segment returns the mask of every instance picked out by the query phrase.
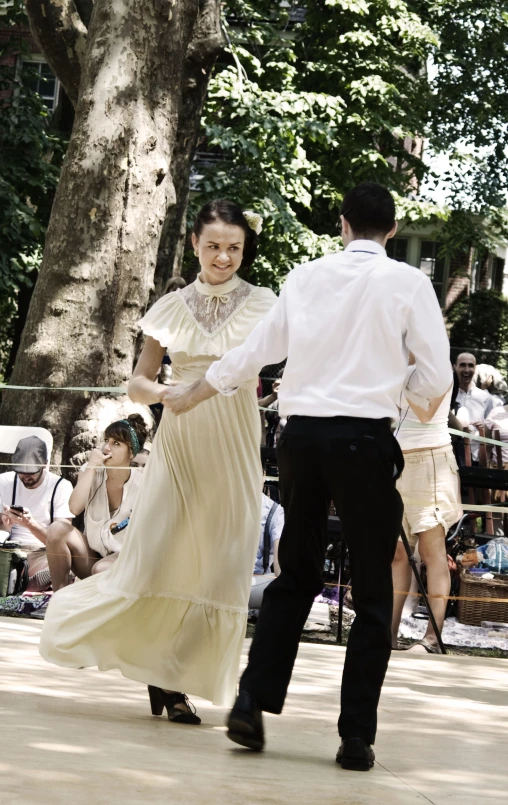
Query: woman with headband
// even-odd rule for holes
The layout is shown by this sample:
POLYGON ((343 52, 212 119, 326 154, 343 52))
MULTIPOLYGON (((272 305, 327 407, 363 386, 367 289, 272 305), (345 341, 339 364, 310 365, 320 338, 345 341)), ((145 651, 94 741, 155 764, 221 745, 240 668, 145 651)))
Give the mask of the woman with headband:
POLYGON ((256 255, 261 218, 228 200, 210 201, 198 212, 191 239, 201 268, 196 282, 160 298, 139 323, 147 338, 128 390, 132 400, 149 405, 160 401, 165 407, 144 474, 143 490, 136 501, 123 550, 109 572, 91 578, 56 595, 50 605, 41 640, 41 653, 47 660, 69 667, 97 666, 101 669, 119 668, 125 676, 148 684, 152 714, 161 715, 166 708, 169 720, 189 724, 201 723, 185 694, 196 695, 223 706, 233 701, 245 633, 252 574, 258 545, 261 505, 260 421, 256 395, 258 376, 252 377, 233 397, 218 396, 186 415, 175 417, 165 404, 168 388, 154 382, 166 351, 171 358, 174 381, 195 382, 217 358, 241 344, 277 301, 271 290, 246 283, 237 272, 251 268, 256 255))
POLYGON ((71 571, 81 580, 109 568, 118 555, 126 535, 127 527, 115 533, 116 527, 124 523, 129 517, 143 477, 140 469, 130 469, 132 459, 140 452, 147 435, 147 427, 140 414, 132 414, 127 419, 114 422, 106 428, 103 445, 91 451, 88 462, 81 469, 78 480, 69 500, 69 509, 75 517, 84 511, 84 530, 83 534, 68 521, 56 521, 48 528, 47 555, 53 590, 57 591, 68 585, 71 571))

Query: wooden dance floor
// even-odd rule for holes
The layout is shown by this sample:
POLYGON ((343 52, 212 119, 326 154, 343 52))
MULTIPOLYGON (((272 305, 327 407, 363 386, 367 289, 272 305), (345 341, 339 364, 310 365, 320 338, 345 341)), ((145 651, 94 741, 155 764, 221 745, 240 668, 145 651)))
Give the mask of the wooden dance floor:
POLYGON ((41 622, 0 617, 0 719, 3 749, 0 755, 0 804, 5 805, 248 805, 425 805, 472 805, 508 802, 506 763, 508 756, 508 665, 506 660, 412 655, 394 652, 380 705, 376 765, 370 773, 344 772, 334 761, 338 743, 336 725, 340 675, 344 649, 303 643, 283 716, 266 716, 267 750, 260 756, 235 747, 224 738, 224 711, 194 699, 204 723, 199 727, 178 726, 150 715, 146 689, 116 673, 62 669, 46 664, 36 652, 41 622))

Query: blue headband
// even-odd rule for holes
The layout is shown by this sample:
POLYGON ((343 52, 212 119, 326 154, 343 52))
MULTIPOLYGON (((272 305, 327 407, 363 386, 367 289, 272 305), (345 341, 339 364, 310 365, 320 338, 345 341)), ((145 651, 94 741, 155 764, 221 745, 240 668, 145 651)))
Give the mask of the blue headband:
POLYGON ((131 444, 134 456, 140 452, 140 445, 138 437, 135 430, 132 425, 128 420, 120 420, 121 423, 126 424, 129 429, 130 434, 131 438, 131 444))

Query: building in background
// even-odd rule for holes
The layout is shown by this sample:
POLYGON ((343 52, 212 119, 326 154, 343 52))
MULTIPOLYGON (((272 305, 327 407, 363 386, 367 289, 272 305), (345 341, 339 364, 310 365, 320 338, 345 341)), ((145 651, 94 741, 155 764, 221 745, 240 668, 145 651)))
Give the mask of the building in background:
POLYGON ((388 256, 419 268, 430 278, 441 306, 446 313, 463 293, 472 293, 478 290, 496 290, 508 297, 508 267, 506 263, 508 244, 501 245, 496 251, 480 255, 474 251, 462 252, 453 257, 444 257, 440 256, 439 224, 430 224, 424 227, 414 223, 406 225, 402 222, 396 237, 389 241, 387 247, 388 256))

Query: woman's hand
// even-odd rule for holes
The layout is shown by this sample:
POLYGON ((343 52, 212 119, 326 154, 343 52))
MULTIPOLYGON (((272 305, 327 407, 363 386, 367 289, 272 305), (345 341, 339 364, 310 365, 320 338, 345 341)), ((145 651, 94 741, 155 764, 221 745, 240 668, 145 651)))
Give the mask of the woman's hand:
POLYGON ((104 466, 104 464, 111 456, 107 454, 104 454, 100 448, 96 447, 91 450, 88 462, 88 467, 100 467, 104 466))

